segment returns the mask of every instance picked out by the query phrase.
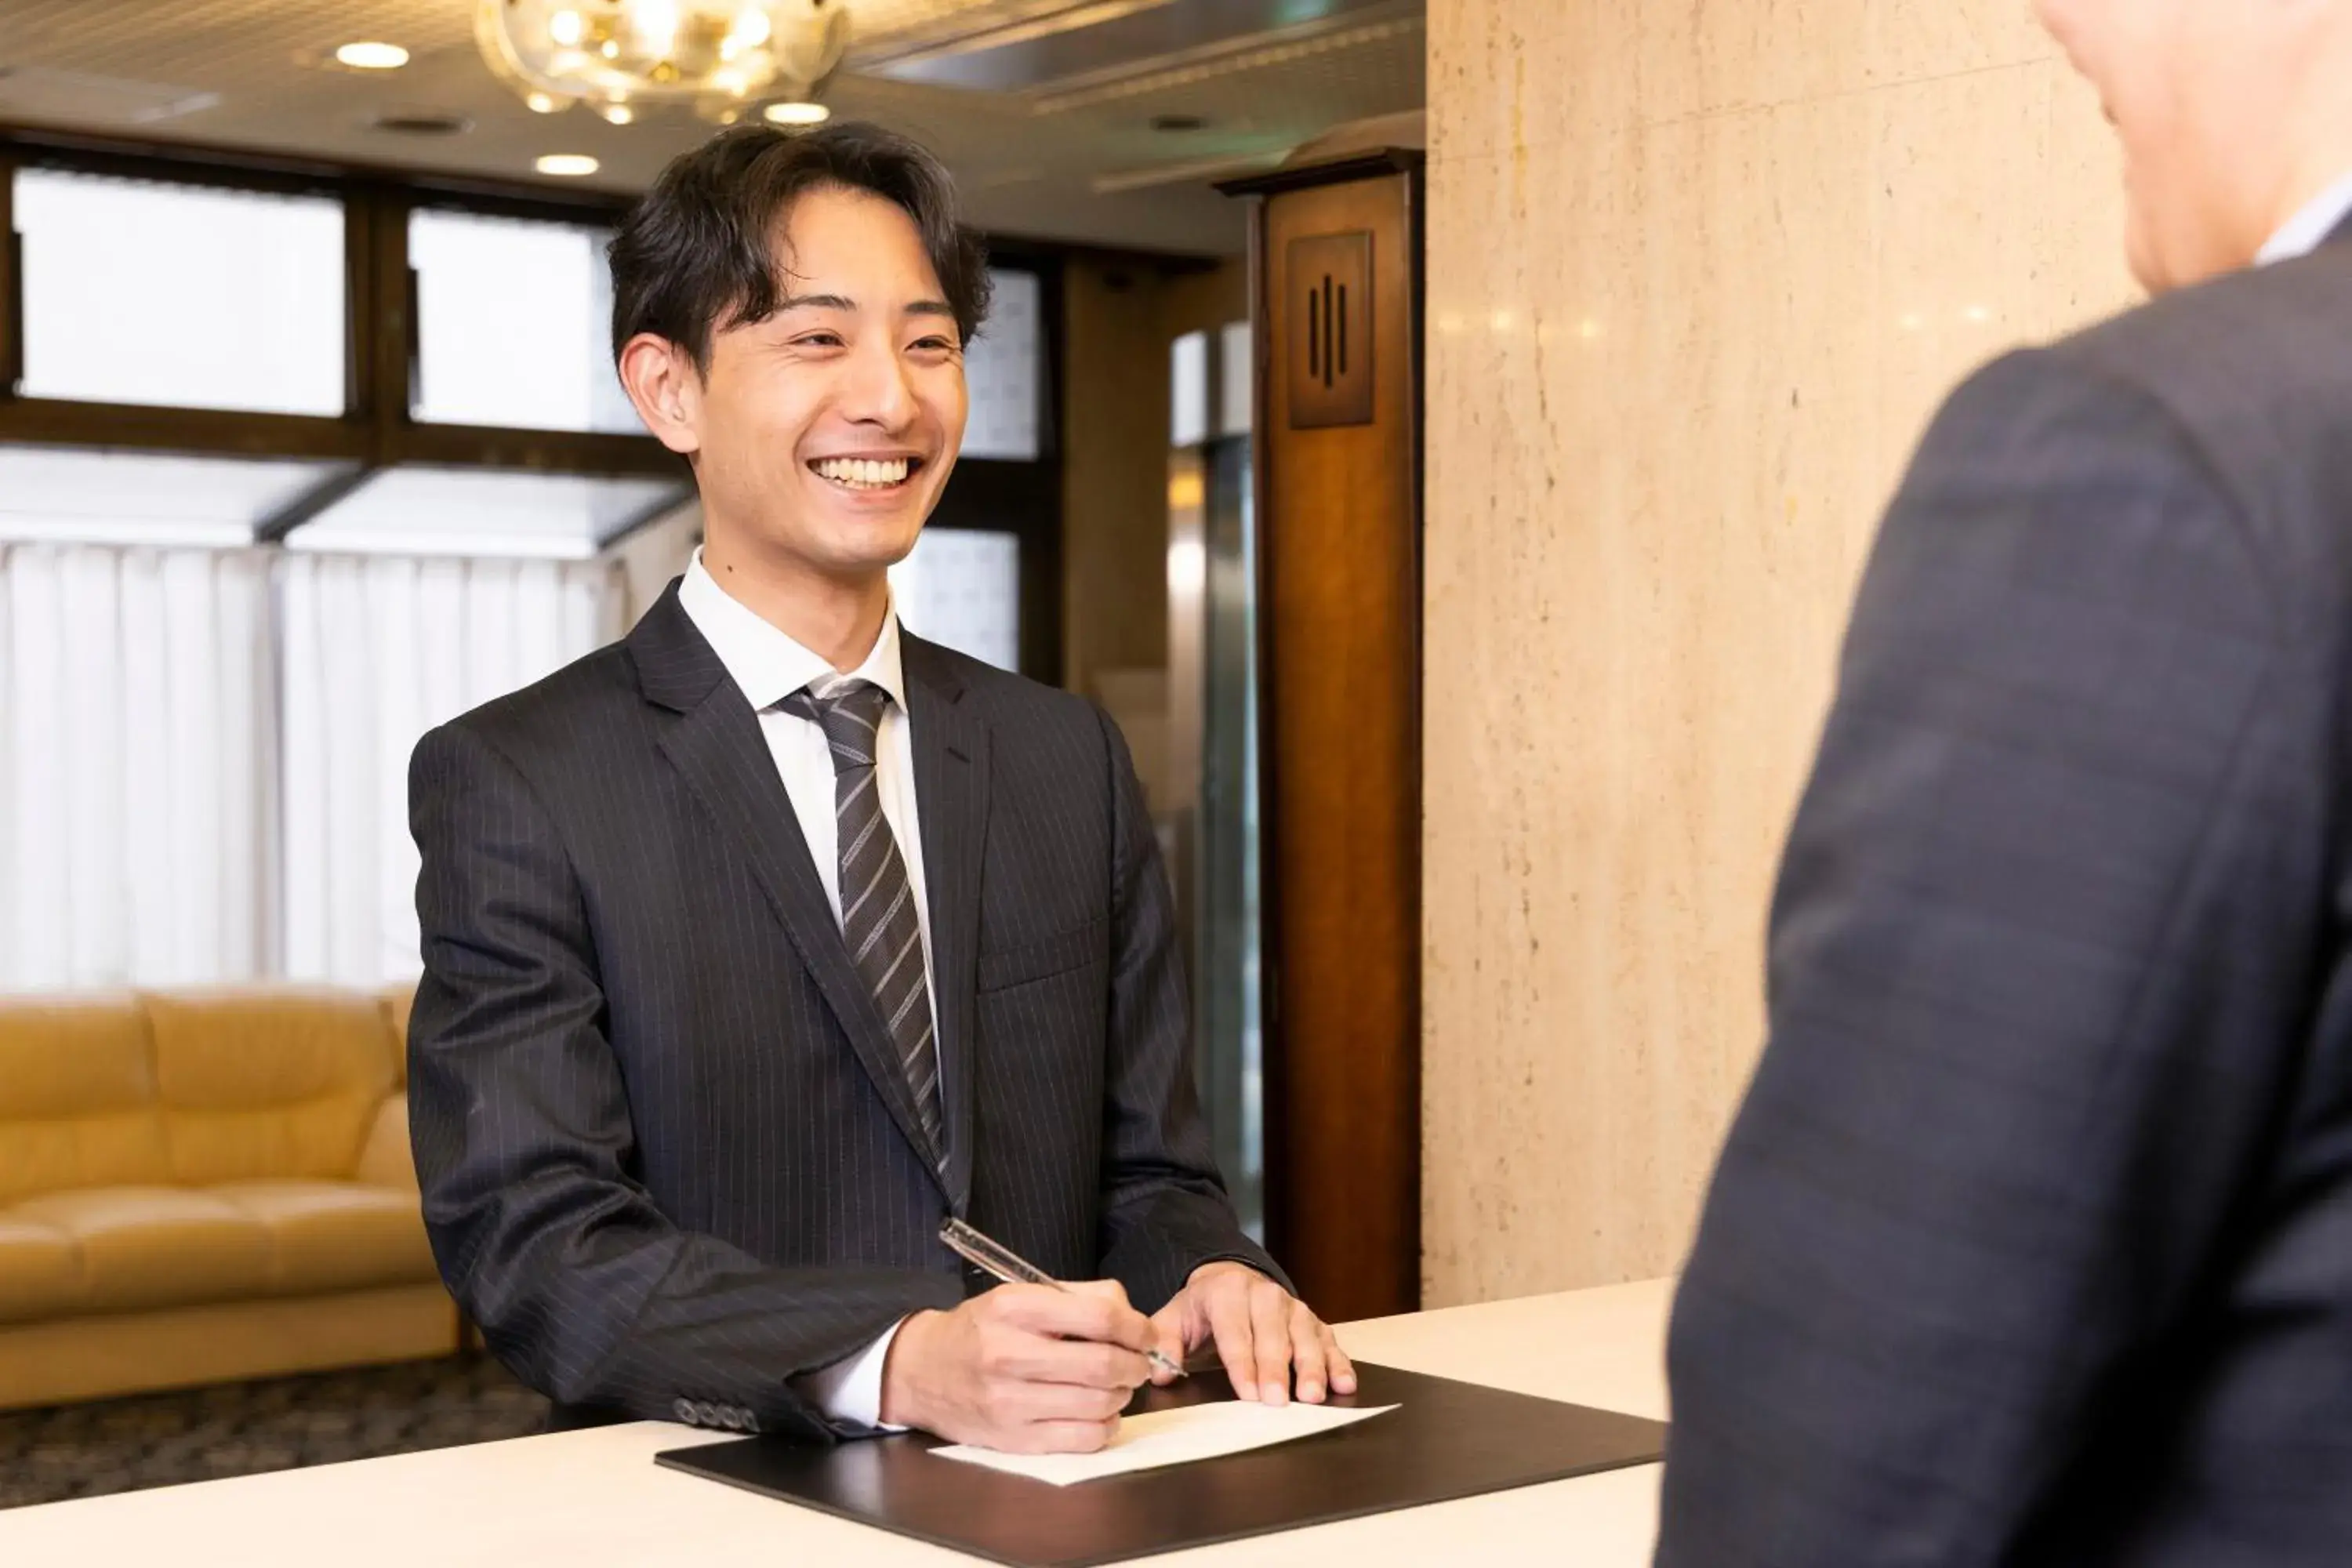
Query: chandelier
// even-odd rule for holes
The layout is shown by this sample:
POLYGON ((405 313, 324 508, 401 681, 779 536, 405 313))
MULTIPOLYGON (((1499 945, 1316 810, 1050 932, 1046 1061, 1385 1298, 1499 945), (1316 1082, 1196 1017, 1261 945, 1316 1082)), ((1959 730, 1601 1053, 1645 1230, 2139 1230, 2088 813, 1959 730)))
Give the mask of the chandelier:
POLYGON ((812 100, 845 53, 851 28, 847 0, 478 0, 477 40, 492 70, 523 95, 530 108, 545 113, 583 102, 614 123, 629 123, 641 105, 685 103, 708 120, 729 124, 762 101, 772 101, 771 118, 799 123, 824 117, 812 100))

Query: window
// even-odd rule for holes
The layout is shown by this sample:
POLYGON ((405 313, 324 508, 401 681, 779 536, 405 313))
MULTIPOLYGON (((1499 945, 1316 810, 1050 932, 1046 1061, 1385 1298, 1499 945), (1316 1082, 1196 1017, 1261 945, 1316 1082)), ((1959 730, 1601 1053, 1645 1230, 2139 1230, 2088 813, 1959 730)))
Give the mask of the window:
POLYGON ((339 416, 345 409, 345 221, 341 201, 140 181, 30 167, 14 177, 14 221, 22 241, 24 351, 21 393, 26 397, 339 416))
POLYGON ((642 427, 617 379, 610 356, 611 281, 604 248, 611 234, 598 227, 422 208, 409 215, 408 250, 416 282, 418 363, 412 416, 421 422, 552 430, 637 433, 642 427))
POLYGON ((919 535, 914 552, 890 574, 893 592, 902 622, 917 635, 1004 669, 1020 669, 1020 541, 1015 533, 966 529, 927 529, 919 535))
POLYGON ((1042 282, 1037 272, 995 269, 991 274, 994 291, 991 315, 965 356, 969 414, 962 456, 986 459, 1034 462, 1042 457, 1043 364, 1044 361, 1042 282))

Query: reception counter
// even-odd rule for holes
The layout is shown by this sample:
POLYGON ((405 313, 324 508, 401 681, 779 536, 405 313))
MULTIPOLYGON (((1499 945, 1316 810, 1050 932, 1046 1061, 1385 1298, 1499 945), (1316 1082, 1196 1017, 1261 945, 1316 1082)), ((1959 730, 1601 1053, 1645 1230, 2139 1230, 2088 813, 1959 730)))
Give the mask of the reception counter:
MULTIPOLYGON (((666 1568, 688 1563, 835 1563, 885 1568, 973 1561, 954 1553, 655 1467, 656 1452, 733 1436, 644 1422, 4 1511, 0 1511, 0 1563, 14 1564, 236 1564, 239 1568, 666 1568)), ((1643 1568, 1654 1546, 1659 1470, 1653 1465, 1153 1558, 1169 1568, 1338 1568, 1538 1563, 1567 1568, 1643 1568)), ((1339 1332, 1350 1353, 1365 1361, 1642 1415, 1665 1416, 1662 1349, 1671 1282, 1655 1281, 1348 1324, 1339 1332)))

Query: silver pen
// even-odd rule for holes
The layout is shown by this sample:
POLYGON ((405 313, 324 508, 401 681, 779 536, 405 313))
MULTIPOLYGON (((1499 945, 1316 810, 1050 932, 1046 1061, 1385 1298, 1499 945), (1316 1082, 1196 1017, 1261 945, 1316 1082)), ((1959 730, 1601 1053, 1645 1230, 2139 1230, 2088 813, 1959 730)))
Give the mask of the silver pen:
MULTIPOLYGON (((1042 1285, 1066 1291, 1070 1288, 961 1219, 950 1216, 940 1231, 940 1240, 964 1259, 1003 1283, 1042 1285)), ((1145 1352, 1149 1363, 1156 1370, 1179 1377, 1187 1376, 1185 1369, 1156 1348, 1145 1352)))

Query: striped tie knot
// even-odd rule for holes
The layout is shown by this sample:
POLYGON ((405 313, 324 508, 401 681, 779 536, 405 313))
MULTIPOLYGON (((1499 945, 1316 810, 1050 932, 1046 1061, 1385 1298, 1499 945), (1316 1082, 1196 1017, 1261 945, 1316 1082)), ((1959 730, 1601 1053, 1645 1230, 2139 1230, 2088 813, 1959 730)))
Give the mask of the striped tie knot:
POLYGON ((783 699, 784 710, 819 725, 832 752, 837 774, 857 768, 875 767, 879 720, 891 700, 889 691, 872 682, 856 679, 836 678, 818 688, 804 688, 783 699))

